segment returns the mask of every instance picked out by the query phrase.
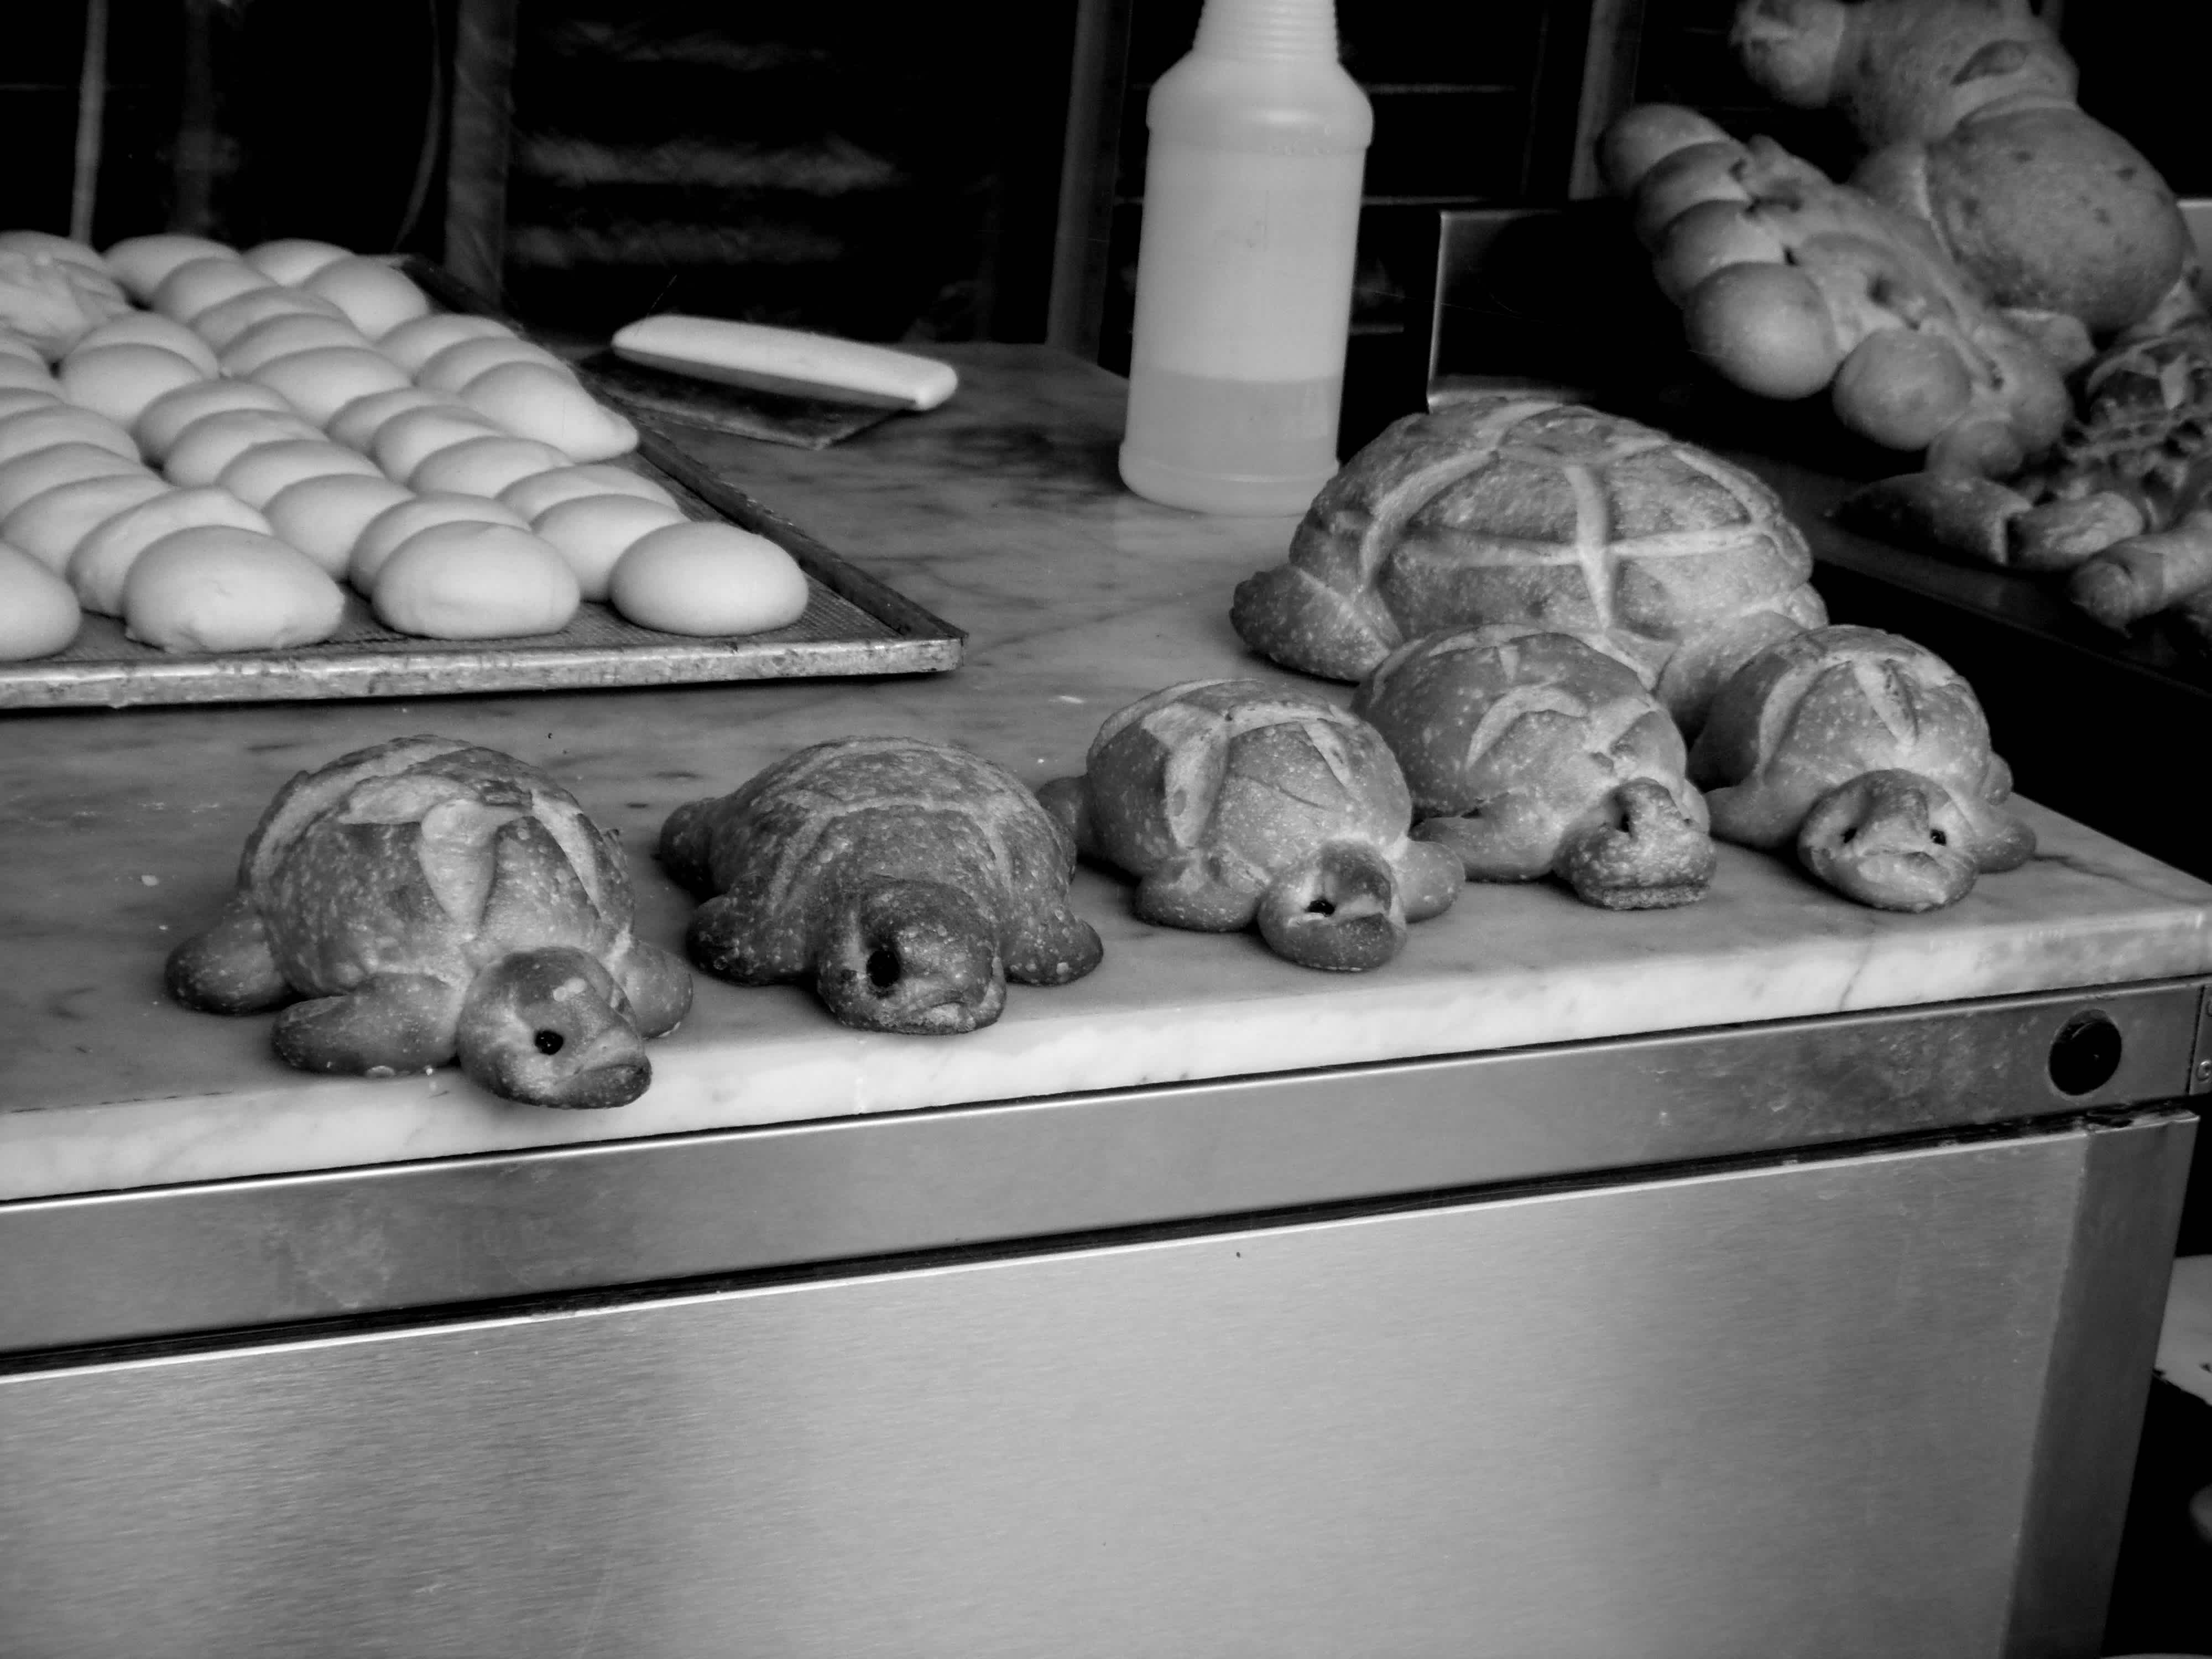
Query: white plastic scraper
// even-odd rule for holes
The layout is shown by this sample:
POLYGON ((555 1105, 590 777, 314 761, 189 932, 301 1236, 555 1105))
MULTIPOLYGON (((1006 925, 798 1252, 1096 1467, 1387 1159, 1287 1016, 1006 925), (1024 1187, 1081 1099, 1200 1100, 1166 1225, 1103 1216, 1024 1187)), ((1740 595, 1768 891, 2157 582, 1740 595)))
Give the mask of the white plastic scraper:
POLYGON ((616 331, 611 343, 616 354, 626 360, 661 371, 788 395, 904 410, 927 410, 946 401, 957 386, 957 375, 950 365, 886 348, 812 333, 745 322, 662 313, 634 322, 616 331))

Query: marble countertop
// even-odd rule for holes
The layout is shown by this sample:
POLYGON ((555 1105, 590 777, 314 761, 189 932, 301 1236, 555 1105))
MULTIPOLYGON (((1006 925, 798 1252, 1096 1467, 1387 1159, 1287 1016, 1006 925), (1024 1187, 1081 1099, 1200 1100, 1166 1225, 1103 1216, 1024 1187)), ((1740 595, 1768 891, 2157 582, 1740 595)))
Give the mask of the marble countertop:
POLYGON ((1167 933, 1133 921, 1120 881, 1086 869, 1074 899, 1106 941, 1104 965, 1067 988, 1013 988, 997 1025, 960 1038, 908 1038, 844 1030, 799 988, 740 989, 702 978, 692 1018, 653 1048, 655 1081, 642 1100, 611 1114, 562 1114, 495 1101, 452 1071, 383 1081, 301 1075, 270 1055, 267 1017, 224 1020, 168 1004, 159 975, 169 945, 208 921, 228 890, 240 843, 270 795, 292 773, 388 737, 434 732, 505 750, 549 769, 631 848, 644 936, 678 945, 689 905, 648 856, 661 819, 679 802, 726 790, 792 748, 839 734, 907 733, 961 742, 1036 783, 1077 769, 1100 720, 1127 702, 1176 679, 1230 674, 1291 679, 1246 654, 1226 621, 1233 584, 1283 554, 1290 520, 1204 519, 1144 502, 1120 489, 1114 469, 1123 383, 1042 346, 948 348, 964 380, 953 402, 817 453, 701 434, 692 447, 743 488, 969 635, 964 665, 951 675, 493 697, 10 714, 0 725, 0 1199, 75 1194, 1482 1050, 2212 972, 2212 888, 2031 805, 2042 849, 2026 869, 1985 879, 1964 904, 1929 917, 1886 915, 1844 902, 1778 860, 1728 848, 1710 899, 1681 911, 1620 915, 1585 908, 1553 886, 1470 887, 1446 916, 1416 927, 1401 958, 1371 975, 1324 975, 1279 962, 1252 937, 1167 933))

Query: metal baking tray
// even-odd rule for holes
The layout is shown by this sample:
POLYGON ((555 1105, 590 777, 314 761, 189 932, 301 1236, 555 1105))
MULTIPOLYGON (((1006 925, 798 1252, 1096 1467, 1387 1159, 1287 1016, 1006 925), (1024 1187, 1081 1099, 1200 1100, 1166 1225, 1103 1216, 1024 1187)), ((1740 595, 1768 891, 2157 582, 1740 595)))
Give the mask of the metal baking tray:
MULTIPOLYGON (((685 453, 649 412, 624 407, 641 431, 640 449, 624 463, 668 487, 693 518, 719 518, 777 542, 805 570, 812 592, 805 615, 787 628, 743 636, 702 638, 664 633, 629 623, 605 605, 586 602, 568 626, 555 635, 495 641, 438 641, 398 634, 379 624, 358 595, 349 593, 346 621, 330 641, 280 651, 185 655, 130 641, 115 619, 88 615, 76 641, 61 653, 23 663, 0 663, 0 709, 419 696, 823 677, 943 672, 959 665, 964 633, 838 556, 804 531, 722 480, 685 453)), ((447 308, 497 314, 441 270, 411 259, 401 267, 447 308)))

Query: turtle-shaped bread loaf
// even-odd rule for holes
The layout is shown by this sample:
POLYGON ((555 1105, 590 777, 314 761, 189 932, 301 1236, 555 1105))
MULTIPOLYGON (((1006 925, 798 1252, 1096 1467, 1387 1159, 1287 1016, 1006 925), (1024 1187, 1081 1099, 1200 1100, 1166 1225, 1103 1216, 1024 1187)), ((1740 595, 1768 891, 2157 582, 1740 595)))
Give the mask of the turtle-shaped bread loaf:
POLYGON ((496 1096, 548 1107, 617 1107, 638 1097, 652 1078, 643 1039, 671 1030, 690 1010, 691 977, 678 957, 633 936, 631 884, 619 842, 547 775, 506 754, 446 738, 422 735, 361 750, 291 780, 277 793, 244 847, 236 893, 212 927, 178 945, 167 962, 167 985, 178 1001, 203 1011, 240 1015, 289 1004, 275 1023, 274 1046, 283 1060, 302 1069, 381 1075, 427 1069, 458 1059, 468 1076, 496 1096))
POLYGON ((1740 663, 1774 641, 1826 621, 1806 543, 1765 484, 1719 457, 1640 424, 1535 393, 1485 394, 1400 420, 1361 450, 1320 492, 1293 536, 1286 562, 1248 578, 1235 592, 1231 620, 1247 644, 1292 669, 1341 680, 1358 680, 1410 637, 1467 625, 1518 623, 1601 634, 1636 664, 1677 721, 1694 731, 1712 694, 1740 663))
POLYGON ((1408 922, 1437 915, 1450 905, 1464 879, 1456 855, 1443 847, 1408 838, 1413 804, 1398 763, 1373 727, 1312 695, 1249 680, 1186 682, 1156 692, 1109 716, 1089 749, 1084 775, 1049 781, 1039 794, 1085 852, 1139 877, 1133 908, 1147 922, 1204 931, 1236 931, 1256 923, 1267 945, 1304 967, 1352 971, 1379 968, 1400 951, 1408 922))
POLYGON ((692 961, 712 975, 750 986, 811 978, 818 996, 840 1022, 863 1029, 918 1034, 961 1033, 992 1024, 1003 1010, 1007 979, 1030 985, 1063 985, 1092 971, 1103 956, 1099 938, 1066 904, 1076 850, 1031 793, 1005 769, 953 745, 899 737, 859 737, 820 743, 776 762, 729 794, 679 806, 663 826, 659 854, 672 877, 703 898, 687 935, 692 961))
POLYGON ((1686 781, 1686 745, 1674 723, 1629 665, 1604 638, 1496 625, 1427 635, 1391 653, 1355 692, 1351 708, 1381 731, 1403 769, 1413 800, 1416 836, 1451 848, 1472 880, 1521 881, 1555 874, 1585 902, 1613 909, 1685 905, 1705 896, 1716 864, 1704 799, 1686 781))
POLYGON ((1935 654, 1899 635, 1858 626, 1832 626, 1805 633, 1761 653, 1722 690, 1691 753, 1690 777, 1705 790, 1716 836, 1767 850, 1794 842, 1801 861, 1820 881, 1873 907, 1911 912, 1941 908, 1966 896, 1979 872, 2010 870, 2034 851, 2033 832, 2008 810, 2010 770, 1991 750, 1987 720, 1970 685, 1935 654))

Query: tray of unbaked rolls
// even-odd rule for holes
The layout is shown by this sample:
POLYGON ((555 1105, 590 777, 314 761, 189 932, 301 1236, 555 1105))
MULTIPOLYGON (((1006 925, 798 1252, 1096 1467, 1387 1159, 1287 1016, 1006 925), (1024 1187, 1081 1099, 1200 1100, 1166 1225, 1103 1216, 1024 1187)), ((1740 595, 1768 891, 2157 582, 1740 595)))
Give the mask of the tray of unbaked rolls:
POLYGON ((139 236, 99 252, 55 236, 0 232, 0 708, 377 697, 949 671, 960 662, 961 632, 848 562, 694 459, 647 414, 623 410, 436 267, 291 240, 240 252, 194 237, 139 236))

